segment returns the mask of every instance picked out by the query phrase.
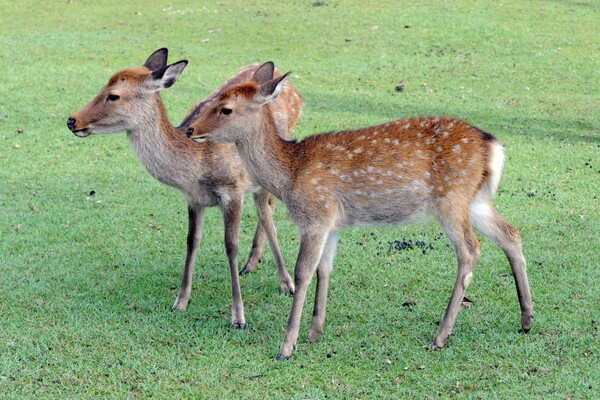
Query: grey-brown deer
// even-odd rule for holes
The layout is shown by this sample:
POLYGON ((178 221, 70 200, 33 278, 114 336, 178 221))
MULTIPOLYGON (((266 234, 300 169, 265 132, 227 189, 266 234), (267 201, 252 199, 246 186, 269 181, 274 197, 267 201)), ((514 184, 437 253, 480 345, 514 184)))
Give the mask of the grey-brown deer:
MULTIPOLYGON (((504 158, 503 149, 494 136, 457 119, 445 117, 404 119, 362 129, 310 136, 297 143, 284 140, 277 133, 273 116, 273 103, 285 87, 288 74, 262 83, 258 79, 226 88, 188 129, 188 135, 197 142, 211 141, 235 143, 245 168, 258 183, 285 203, 290 217, 300 230, 300 247, 295 268, 296 290, 285 336, 278 359, 289 358, 297 341, 302 310, 308 286, 316 270, 317 282, 312 321, 308 336, 309 341, 314 342, 323 332, 328 286, 339 230, 350 227, 410 224, 430 215, 438 221, 453 247, 458 261, 458 273, 448 307, 430 349, 442 348, 452 330, 479 253, 479 244, 472 227, 497 244, 504 252, 512 268, 520 304, 522 331, 529 331, 533 316, 533 309, 520 236, 515 229, 494 211, 491 199, 498 187, 504 158)), ((267 63, 263 67, 271 70, 272 66, 267 63)))
MULTIPOLYGON (((231 275, 232 295, 232 325, 237 328, 245 328, 245 317, 238 276, 238 235, 241 218, 241 210, 244 192, 252 192, 259 219, 251 251, 241 273, 253 271, 261 256, 266 234, 277 265, 281 291, 293 295, 294 286, 291 278, 285 268, 278 246, 272 215, 275 198, 250 180, 242 166, 234 145, 209 143, 200 145, 185 138, 185 127, 174 128, 170 123, 158 92, 173 85, 187 64, 186 60, 167 65, 168 50, 164 48, 156 51, 150 56, 141 68, 130 68, 122 70, 113 75, 97 96, 84 107, 70 116, 67 122, 68 127, 76 136, 85 137, 89 135, 125 131, 135 153, 148 172, 159 181, 178 189, 184 194, 188 204, 188 220, 187 251, 180 289, 172 310, 185 310, 190 299, 194 262, 201 236, 206 207, 217 206, 221 208, 224 220, 225 246, 231 275)), ((299 115, 302 102, 301 97, 292 85, 286 85, 279 101, 273 104, 277 112, 277 131, 286 134, 292 130, 299 115)), ((188 123, 225 88, 247 80, 256 75, 258 64, 242 69, 203 101, 199 102, 189 110, 182 124, 188 123)), ((272 78, 272 72, 268 70, 264 82, 272 78)))

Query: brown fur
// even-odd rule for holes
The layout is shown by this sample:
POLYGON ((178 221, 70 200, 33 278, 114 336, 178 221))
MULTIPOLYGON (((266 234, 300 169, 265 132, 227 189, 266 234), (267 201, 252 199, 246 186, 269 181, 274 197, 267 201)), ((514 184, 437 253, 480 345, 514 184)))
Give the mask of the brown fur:
MULTIPOLYGON (((201 236, 205 207, 218 206, 222 209, 225 223, 225 243, 232 283, 232 324, 237 327, 245 327, 245 319, 237 272, 238 234, 244 193, 252 190, 259 218, 252 249, 242 272, 252 272, 260 259, 266 235, 278 267, 281 291, 293 294, 294 288, 291 278, 285 269, 279 250, 271 214, 274 203, 272 196, 253 183, 243 169, 234 145, 210 143, 200 145, 189 140, 185 135, 185 124, 178 129, 172 126, 168 119, 165 108, 157 91, 171 86, 178 77, 187 62, 166 65, 167 49, 161 49, 151 55, 145 65, 157 67, 156 72, 144 67, 121 70, 112 76, 96 98, 71 116, 68 122, 69 127, 77 136, 84 137, 92 133, 110 133, 125 130, 134 151, 148 172, 159 181, 181 190, 187 200, 189 222, 186 259, 179 293, 172 310, 184 310, 187 306, 190 298, 194 261, 201 236), (119 100, 110 101, 108 95, 119 95, 119 100)), ((278 126, 278 132, 287 135, 291 132, 300 113, 301 97, 290 84, 285 90, 286 94, 278 103, 283 116, 278 126), (295 99, 291 108, 290 99, 295 99)), ((203 107, 213 101, 215 95, 228 86, 249 79, 259 66, 254 65, 242 70, 223 85, 212 96, 198 103, 187 112, 186 119, 192 120, 203 107)))
POLYGON ((285 337, 279 357, 290 358, 298 336, 300 319, 308 285, 316 270, 318 279, 312 322, 308 337, 310 341, 315 341, 323 330, 328 283, 339 230, 347 227, 410 224, 430 215, 437 219, 453 246, 458 263, 458 273, 452 296, 431 347, 435 349, 442 347, 451 332, 465 292, 471 280, 479 251, 479 244, 472 227, 499 245, 505 253, 512 267, 521 308, 523 330, 528 330, 534 314, 520 239, 514 229, 494 211, 491 200, 499 181, 503 160, 503 150, 494 137, 462 121, 447 117, 404 119, 362 129, 311 136, 298 143, 287 142, 277 135, 270 102, 275 99, 285 83, 286 76, 261 85, 246 83, 223 90, 210 109, 201 114, 193 125, 192 139, 235 143, 246 170, 263 187, 284 201, 290 217, 298 227, 301 235, 299 252, 295 269, 296 291, 285 337), (232 109, 230 116, 219 112, 224 108, 232 109))

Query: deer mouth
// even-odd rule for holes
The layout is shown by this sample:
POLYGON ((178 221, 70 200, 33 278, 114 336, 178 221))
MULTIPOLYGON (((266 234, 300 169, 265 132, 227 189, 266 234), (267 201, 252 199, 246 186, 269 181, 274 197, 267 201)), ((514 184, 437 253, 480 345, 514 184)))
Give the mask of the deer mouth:
POLYGON ((202 143, 206 141, 208 137, 207 135, 202 135, 200 136, 191 136, 190 138, 196 142, 198 143, 202 143))
POLYGON ((189 127, 186 133, 188 137, 198 143, 202 143, 206 141, 208 139, 208 135, 206 134, 200 134, 198 133, 194 134, 194 128, 189 127))
POLYGON ((78 137, 83 138, 84 138, 90 135, 91 133, 89 129, 85 128, 84 129, 74 130, 71 132, 78 137))

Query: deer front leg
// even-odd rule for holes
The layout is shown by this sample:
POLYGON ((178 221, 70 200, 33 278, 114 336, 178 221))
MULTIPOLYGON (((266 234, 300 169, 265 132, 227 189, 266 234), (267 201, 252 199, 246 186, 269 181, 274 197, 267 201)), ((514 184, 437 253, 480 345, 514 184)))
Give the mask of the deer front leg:
POLYGON ((276 230, 274 225, 272 212, 275 205, 275 197, 271 194, 263 190, 254 194, 254 200, 260 225, 264 228, 274 258, 277 266, 281 292, 285 294, 294 294, 294 290, 295 288, 290 275, 285 268, 284 262, 280 252, 276 230))
POLYGON ((317 285, 311 326, 309 331, 308 338, 309 342, 315 342, 323 332, 326 313, 326 308, 329 279, 331 273, 333 269, 333 260, 335 256, 336 249, 338 238, 338 231, 331 231, 327 239, 321 258, 317 267, 317 285))
POLYGON ((238 269, 238 261, 237 257, 238 251, 238 241, 239 229, 241 218, 241 210, 242 204, 241 199, 232 199, 225 203, 222 207, 224 222, 224 235, 225 247, 229 265, 231 281, 232 301, 232 326, 237 329, 245 329, 246 325, 245 319, 243 302, 240 289, 238 269))
POLYGON ((182 280, 178 295, 170 311, 178 311, 185 310, 189 303, 191 292, 192 279, 196 254, 199 243, 201 239, 205 212, 205 207, 196 207, 192 205, 188 205, 188 224, 187 247, 187 251, 182 280))
POLYGON ((302 311, 306 296, 307 290, 322 253, 328 233, 326 232, 320 232, 309 234, 301 234, 300 248, 295 268, 295 282, 296 290, 293 300, 292 307, 284 340, 277 358, 279 360, 284 360, 290 358, 297 341, 302 311))

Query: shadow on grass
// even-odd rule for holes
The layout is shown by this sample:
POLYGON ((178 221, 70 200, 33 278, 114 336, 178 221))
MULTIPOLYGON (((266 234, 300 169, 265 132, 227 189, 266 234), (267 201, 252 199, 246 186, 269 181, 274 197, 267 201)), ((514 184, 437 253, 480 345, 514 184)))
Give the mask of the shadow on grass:
MULTIPOLYGON (((397 119, 425 116, 449 116, 464 120, 476 126, 493 134, 499 135, 503 133, 573 142, 586 142, 600 144, 600 118, 578 118, 574 116, 567 119, 559 117, 553 118, 528 118, 524 115, 518 115, 514 112, 504 113, 500 110, 483 105, 477 108, 477 112, 468 112, 473 106, 466 107, 454 106, 444 103, 438 106, 434 104, 426 108, 404 104, 395 97, 403 95, 390 92, 388 96, 390 102, 384 102, 379 99, 360 99, 328 93, 316 92, 308 92, 304 93, 307 109, 319 110, 327 113, 334 112, 344 114, 358 114, 376 120, 375 124, 397 119), (502 126, 502 132, 493 126, 502 126)), ((341 125, 333 130, 357 129, 363 126, 341 125)), ((325 130, 310 130, 305 136, 325 132, 325 130)), ((524 110, 518 110, 523 114, 524 110)))

